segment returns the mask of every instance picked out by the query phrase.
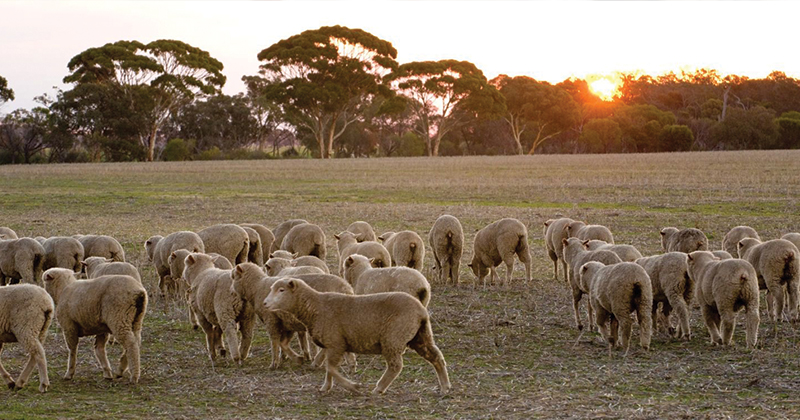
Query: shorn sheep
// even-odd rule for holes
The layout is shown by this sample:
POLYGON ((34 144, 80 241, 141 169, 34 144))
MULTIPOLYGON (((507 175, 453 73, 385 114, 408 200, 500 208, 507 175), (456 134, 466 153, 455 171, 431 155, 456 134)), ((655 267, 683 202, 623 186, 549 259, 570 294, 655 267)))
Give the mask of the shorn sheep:
POLYGON ((272 246, 270 250, 270 254, 281 249, 282 244, 283 240, 288 232, 295 226, 308 223, 305 219, 290 219, 279 224, 273 229, 274 241, 272 246))
POLYGON ((389 232, 382 234, 379 238, 391 256, 392 266, 408 267, 422 272, 424 263, 425 247, 423 240, 417 233, 409 230, 397 232, 389 232))
POLYGON ((738 245, 739 241, 745 238, 754 238, 760 240, 761 239, 756 230, 748 226, 736 226, 726 233, 722 242, 722 249, 732 256, 738 256, 738 245))
POLYGON ((20 282, 32 284, 38 284, 42 274, 45 257, 45 251, 42 245, 33 239, 29 238, 19 238, 21 239, 0 240, 0 285, 13 284, 20 282))
POLYGON ((610 251, 616 254, 625 262, 634 262, 638 259, 643 257, 642 255, 634 246, 625 244, 610 244, 604 241, 598 240, 589 240, 585 245, 588 250, 592 251, 601 249, 610 251))
POLYGON ((362 221, 357 221, 350 224, 345 230, 354 233, 356 238, 358 242, 373 241, 377 241, 377 238, 373 228, 368 222, 362 221))
POLYGON ((649 350, 652 332, 652 291, 650 279, 644 269, 636 263, 624 262, 608 266, 598 262, 590 262, 579 268, 580 276, 590 287, 590 295, 591 305, 595 311, 597 327, 609 344, 609 350, 618 344, 618 329, 622 330, 621 343, 626 355, 629 351, 632 323, 631 314, 635 312, 639 323, 640 344, 643 349, 649 350), (610 331, 607 325, 610 320, 610 331))
POLYGON ((565 227, 568 237, 575 237, 582 240, 601 240, 614 245, 614 239, 610 229, 602 225, 588 225, 582 221, 573 221, 568 224, 565 227))
POLYGON ((169 262, 169 257, 174 251, 181 250, 186 250, 192 252, 205 252, 205 247, 202 238, 196 233, 189 231, 179 231, 171 233, 165 237, 159 235, 153 236, 147 239, 144 246, 150 260, 153 264, 158 275, 159 281, 158 286, 162 296, 168 296, 170 291, 177 292, 179 286, 177 280, 182 272, 177 275, 171 273, 169 262))
POLYGON ((430 284, 419 271, 406 267, 373 268, 370 260, 363 255, 355 254, 346 258, 343 265, 345 269, 345 279, 353 288, 356 295, 389 292, 404 292, 416 298, 427 308, 431 295, 430 284))
POLYGON ((77 273, 81 271, 82 267, 81 263, 84 259, 84 250, 83 246, 77 239, 70 237, 49 237, 41 243, 45 251, 45 260, 43 266, 43 270, 56 267, 71 269, 77 273))
POLYGON ((435 222, 429 233, 428 241, 433 254, 435 274, 439 282, 446 283, 451 279, 455 286, 458 286, 460 264, 463 252, 464 244, 464 235, 462 226, 460 222, 456 217, 449 215, 441 215, 435 222))
POLYGON ((635 262, 643 267, 650 278, 653 292, 653 330, 656 331, 658 317, 657 311, 659 303, 662 305, 661 312, 667 328, 676 338, 691 339, 691 332, 689 323, 690 305, 694 295, 694 282, 688 274, 687 254, 678 252, 671 252, 659 255, 637 259, 635 262), (670 320, 671 310, 675 310, 679 322, 678 329, 673 332, 670 320))
POLYGON ((107 258, 116 261, 125 262, 125 253, 121 244, 113 237, 106 235, 72 235, 81 242, 84 250, 84 258, 95 256, 107 258))
POLYGON ((768 314, 771 321, 780 321, 785 320, 787 315, 789 320, 798 321, 798 295, 800 291, 800 250, 792 243, 783 239, 777 239, 764 242, 754 238, 743 238, 738 245, 738 253, 741 258, 749 262, 755 270, 757 277, 759 288, 768 290, 767 299, 768 314), (785 297, 788 297, 788 308, 785 307, 785 297))
POLYGON ((54 314, 54 303, 49 294, 42 288, 35 285, 23 284, 4 287, 0 287, 0 354, 5 343, 19 342, 29 356, 24 368, 16 381, 5 369, 0 360, 0 374, 5 380, 8 387, 13 390, 24 388, 35 366, 38 370, 39 378, 39 391, 45 393, 50 385, 48 376, 46 355, 43 346, 48 330, 54 314))
POLYGON ((280 248, 298 256, 313 255, 324 261, 327 255, 326 244, 326 238, 324 233, 318 225, 307 223, 297 225, 290 229, 284 238, 280 248))
POLYGON ((754 348, 757 342, 759 320, 759 292, 756 272, 749 262, 739 259, 717 260, 709 251, 696 251, 688 254, 688 273, 696 284, 696 296, 713 345, 730 345, 735 327, 735 314, 744 308, 746 315, 746 341, 748 347, 754 348))
POLYGON ((261 245, 262 261, 268 260, 275 238, 274 234, 265 226, 260 224, 250 223, 246 223, 244 224, 240 224, 241 227, 245 227, 250 228, 256 231, 260 237, 261 245))
POLYGON ((204 253, 217 253, 225 257, 234 265, 247 261, 250 248, 250 238, 247 232, 240 226, 233 224, 217 224, 198 231, 197 233, 204 243, 204 253))
POLYGON ((697 228, 690 228, 679 230, 674 227, 665 227, 660 232, 663 249, 668 252, 677 252, 690 253, 699 250, 708 250, 708 240, 705 234, 697 228))
POLYGON ((326 376, 321 391, 327 393, 335 382, 352 392, 358 392, 358 385, 341 375, 338 368, 346 351, 361 354, 381 354, 386 362, 387 368, 372 392, 383 394, 403 369, 403 353, 409 346, 433 366, 437 374, 440 392, 447 393, 451 387, 444 357, 434 341, 429 314, 420 302, 406 293, 394 292, 357 296, 352 296, 336 293, 318 293, 301 280, 288 278, 276 281, 264 302, 268 310, 290 313, 306 326, 313 340, 326 350, 326 376))
POLYGON ((340 276, 344 276, 344 262, 350 255, 357 254, 363 255, 374 260, 375 267, 388 267, 392 265, 392 257, 386 247, 380 243, 373 241, 368 241, 358 242, 356 234, 347 231, 334 235, 337 240, 337 247, 339 255, 339 272, 340 276))
POLYGON ((131 383, 138 383, 140 376, 140 358, 141 332, 148 301, 147 293, 139 281, 130 276, 112 275, 86 280, 78 281, 71 270, 60 268, 51 268, 43 274, 45 288, 53 299, 56 309, 56 318, 62 330, 65 342, 69 350, 69 361, 65 379, 70 381, 74 376, 77 358, 77 346, 80 337, 95 335, 95 355, 107 380, 114 378, 106 353, 105 347, 111 334, 122 344, 123 350, 116 377, 121 377, 129 370, 131 383))
POLYGON ((544 222, 543 230, 545 241, 545 245, 548 255, 553 262, 554 279, 558 281, 558 261, 561 261, 565 280, 568 284, 569 280, 567 274, 568 269, 567 264, 563 257, 563 239, 568 238, 567 226, 575 220, 569 218, 560 218, 558 219, 550 219, 544 222))
MULTIPOLYGON (((600 262, 606 265, 621 263, 622 261, 619 256, 612 252, 607 250, 590 251, 585 249, 585 241, 575 238, 562 239, 564 250, 564 256, 569 268, 568 275, 573 297, 573 306, 576 325, 579 330, 584 329, 580 317, 580 302, 584 294, 590 294, 591 290, 587 283, 583 284, 581 278, 576 275, 578 269, 586 263, 592 261, 600 262)), ((593 309, 591 304, 587 305, 589 326, 593 324, 593 309)))
POLYGON ((519 220, 511 218, 505 218, 488 225, 479 231, 475 236, 472 262, 468 265, 481 283, 486 286, 484 279, 491 271, 491 282, 497 281, 496 267, 501 263, 505 262, 506 266, 505 286, 509 286, 512 274, 515 254, 524 266, 526 271, 525 280, 527 285, 531 277, 531 261, 527 239, 527 228, 519 220))
POLYGON ((125 275, 130 276, 136 279, 141 283, 141 277, 136 267, 129 263, 114 261, 101 257, 90 257, 80 263, 85 267, 87 278, 95 278, 107 275, 125 275))

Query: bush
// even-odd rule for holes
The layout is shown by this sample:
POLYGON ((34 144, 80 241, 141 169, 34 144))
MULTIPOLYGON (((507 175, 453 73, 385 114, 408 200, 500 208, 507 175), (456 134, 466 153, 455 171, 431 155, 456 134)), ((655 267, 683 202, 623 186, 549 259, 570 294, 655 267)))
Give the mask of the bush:
POLYGON ((164 161, 182 161, 189 160, 192 154, 191 151, 194 147, 193 141, 186 141, 179 138, 169 140, 163 151, 162 157, 164 161))

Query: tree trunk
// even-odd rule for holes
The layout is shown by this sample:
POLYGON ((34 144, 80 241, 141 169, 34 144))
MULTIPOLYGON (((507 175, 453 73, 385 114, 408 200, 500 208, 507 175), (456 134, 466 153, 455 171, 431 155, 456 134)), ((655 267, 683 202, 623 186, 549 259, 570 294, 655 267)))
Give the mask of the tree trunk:
POLYGON ((723 102, 722 107, 721 114, 719 118, 719 122, 721 122, 725 120, 727 108, 729 94, 731 89, 731 86, 727 86, 724 91, 723 96, 723 102))
POLYGON ((325 142, 324 135, 322 132, 318 132, 314 134, 316 135, 315 136, 319 146, 320 154, 320 159, 324 159, 325 158, 326 146, 325 142))
POLYGON ((441 137, 437 134, 438 135, 434 138, 432 152, 431 156, 438 157, 439 153, 439 148, 441 141, 441 137))
POLYGON ((147 161, 151 162, 154 161, 154 152, 156 141, 156 137, 158 125, 154 123, 151 128, 151 130, 148 144, 148 148, 147 161))
POLYGON ((333 145, 335 134, 335 128, 336 124, 334 119, 334 122, 332 123, 328 133, 327 134, 328 137, 327 142, 327 153, 326 157, 327 159, 331 159, 334 153, 333 152, 333 145))

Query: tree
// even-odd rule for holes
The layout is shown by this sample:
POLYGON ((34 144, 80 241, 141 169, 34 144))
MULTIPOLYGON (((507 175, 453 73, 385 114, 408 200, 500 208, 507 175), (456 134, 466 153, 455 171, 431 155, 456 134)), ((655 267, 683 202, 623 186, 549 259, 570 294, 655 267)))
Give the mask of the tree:
POLYGON ((14 91, 8 87, 8 81, 4 77, 0 76, 0 105, 2 105, 6 102, 15 100, 14 91))
POLYGON ((622 136, 624 147, 630 151, 639 152, 653 152, 658 151, 658 136, 664 126, 668 125, 675 124, 676 118, 672 113, 660 110, 656 107, 652 105, 629 105, 620 107, 616 110, 613 118, 619 125, 622 130, 622 136))
POLYGON ((438 156, 441 140, 447 133, 461 125, 464 121, 461 117, 472 113, 484 115, 499 114, 503 112, 503 96, 489 83, 484 75, 474 64, 465 61, 449 60, 436 61, 414 62, 403 64, 390 76, 399 94, 404 96, 416 117, 415 132, 426 141, 427 156, 438 156))
POLYGON ((583 130, 578 141, 585 146, 587 151, 594 153, 609 153, 621 151, 622 141, 621 143, 622 131, 618 123, 612 119, 606 118, 598 118, 589 120, 584 126, 583 130))
POLYGON ((778 118, 775 121, 779 128, 780 136, 779 147, 784 148, 800 148, 800 112, 794 111, 784 113, 778 118))
POLYGON ((694 136, 691 129, 687 126, 683 125, 665 125, 659 134, 660 151, 686 151, 690 150, 694 142, 694 136))
POLYGON ((391 95, 383 77, 396 68, 397 52, 392 44, 362 30, 338 26, 332 26, 306 31, 278 42, 260 52, 257 57, 262 62, 259 73, 263 80, 263 94, 265 98, 281 106, 288 121, 299 130, 311 133, 319 146, 320 158, 331 158, 334 150, 333 144, 344 132, 350 124, 358 120, 360 111, 376 95, 391 95))
POLYGON ((712 141, 718 148, 739 150, 744 149, 764 149, 775 148, 779 146, 778 141, 779 135, 778 126, 775 121, 775 113, 759 105, 749 109, 744 109, 737 107, 731 107, 728 111, 728 116, 713 127, 710 134, 712 141))
POLYGON ((45 140, 47 132, 49 113, 48 109, 43 107, 37 107, 32 110, 18 109, 4 117, 3 122, 0 126, 0 150, 4 150, 8 154, 9 163, 31 163, 31 158, 46 146, 45 140))
POLYGON ((177 137, 196 140, 196 151, 201 151, 216 147, 223 151, 241 148, 257 141, 258 131, 258 124, 251 112, 247 98, 240 94, 235 96, 217 95, 202 101, 197 101, 184 107, 179 115, 175 119, 175 132, 173 137, 177 137))

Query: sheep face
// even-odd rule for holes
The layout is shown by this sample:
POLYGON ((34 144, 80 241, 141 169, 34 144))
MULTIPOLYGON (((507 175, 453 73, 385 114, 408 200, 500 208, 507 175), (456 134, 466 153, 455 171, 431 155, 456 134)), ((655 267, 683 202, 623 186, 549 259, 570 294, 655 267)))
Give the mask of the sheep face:
POLYGON ((151 237, 145 242, 144 246, 150 262, 154 262, 153 261, 155 249, 157 244, 163 237, 157 235, 151 237))
POLYGON ((269 295, 265 298, 264 303, 267 310, 272 311, 287 311, 291 309, 294 304, 295 298, 295 293, 298 287, 297 282, 300 280, 294 279, 283 279, 275 282, 272 286, 269 295))
POLYGON ((474 256, 472 262, 468 265, 474 274, 479 280, 486 276, 489 272, 489 268, 481 263, 480 259, 474 256))

